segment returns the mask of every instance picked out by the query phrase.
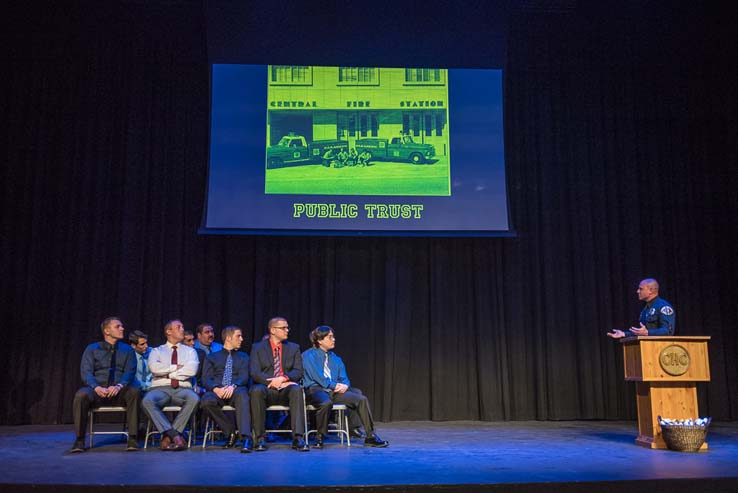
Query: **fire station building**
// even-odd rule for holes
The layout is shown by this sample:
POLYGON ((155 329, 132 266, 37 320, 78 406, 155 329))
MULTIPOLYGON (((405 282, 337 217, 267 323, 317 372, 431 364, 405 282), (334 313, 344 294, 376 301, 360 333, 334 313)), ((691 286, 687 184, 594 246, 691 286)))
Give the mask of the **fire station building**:
POLYGON ((367 137, 392 138, 402 133, 411 135, 416 143, 427 143, 435 146, 437 155, 448 155, 448 73, 446 69, 420 68, 290 66, 269 65, 268 69, 267 120, 267 145, 274 145, 291 132, 305 137, 307 141, 344 139, 351 145, 356 139, 367 137))

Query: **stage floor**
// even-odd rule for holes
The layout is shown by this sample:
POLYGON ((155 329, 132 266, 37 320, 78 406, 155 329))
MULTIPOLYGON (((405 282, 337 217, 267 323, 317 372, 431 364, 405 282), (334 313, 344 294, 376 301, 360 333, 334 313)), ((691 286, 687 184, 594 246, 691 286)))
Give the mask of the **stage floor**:
POLYGON ((363 448, 363 441, 354 441, 351 449, 341 445, 332 435, 325 449, 301 453, 291 450, 287 441, 271 443, 267 452, 244 454, 215 446, 203 451, 199 445, 185 452, 162 452, 155 448, 125 453, 123 442, 112 436, 96 436, 96 447, 81 454, 65 454, 73 441, 71 426, 34 426, 0 427, 0 463, 2 467, 2 491, 91 491, 130 491, 196 491, 237 490, 320 491, 618 491, 664 491, 673 484, 683 491, 735 491, 738 475, 738 423, 713 423, 708 435, 709 450, 698 454, 645 449, 634 445, 636 422, 573 421, 569 422, 411 422, 378 423, 378 434, 392 444, 386 449, 363 448))

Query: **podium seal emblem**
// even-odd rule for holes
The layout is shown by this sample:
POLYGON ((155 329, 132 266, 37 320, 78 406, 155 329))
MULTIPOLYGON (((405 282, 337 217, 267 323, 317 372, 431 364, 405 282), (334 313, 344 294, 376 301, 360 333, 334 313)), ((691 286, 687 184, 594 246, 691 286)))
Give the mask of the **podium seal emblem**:
POLYGON ((674 344, 675 345, 670 345, 661 350, 659 357, 659 362, 662 369, 668 374, 672 376, 680 376, 688 371, 690 363, 690 357, 688 351, 682 346, 674 344))

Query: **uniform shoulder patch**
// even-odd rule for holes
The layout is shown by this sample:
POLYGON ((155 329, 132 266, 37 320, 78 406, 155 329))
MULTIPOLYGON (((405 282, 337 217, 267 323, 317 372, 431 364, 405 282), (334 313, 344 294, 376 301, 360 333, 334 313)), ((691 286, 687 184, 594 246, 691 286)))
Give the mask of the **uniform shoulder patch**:
POLYGON ((674 314, 674 310, 669 306, 665 306, 661 308, 660 311, 663 315, 670 316, 674 314))

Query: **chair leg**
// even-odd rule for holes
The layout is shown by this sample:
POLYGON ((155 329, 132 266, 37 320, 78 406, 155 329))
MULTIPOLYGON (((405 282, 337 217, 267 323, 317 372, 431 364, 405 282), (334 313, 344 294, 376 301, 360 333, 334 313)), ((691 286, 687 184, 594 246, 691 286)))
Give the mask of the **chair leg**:
POLYGON ((94 433, 93 428, 94 413, 90 410, 88 413, 89 433, 89 448, 93 448, 93 437, 94 433))
POLYGON ((349 426, 348 417, 345 412, 346 411, 342 411, 342 412, 344 431, 346 438, 347 443, 347 447, 351 447, 349 426))
POLYGON ((149 419, 147 423, 144 445, 144 450, 147 449, 148 443, 151 433, 151 419, 149 419))
MULTIPOLYGON (((193 440, 193 436, 196 432, 196 417, 195 412, 193 412, 191 418, 190 428, 190 432, 188 436, 188 448, 190 448, 192 444, 193 440)), ((196 438, 195 441, 196 443, 196 438)))
POLYGON ((209 429, 211 424, 211 420, 209 416, 207 416, 205 421, 204 430, 203 440, 201 448, 204 449, 207 447, 207 441, 210 434, 210 433, 209 429))

